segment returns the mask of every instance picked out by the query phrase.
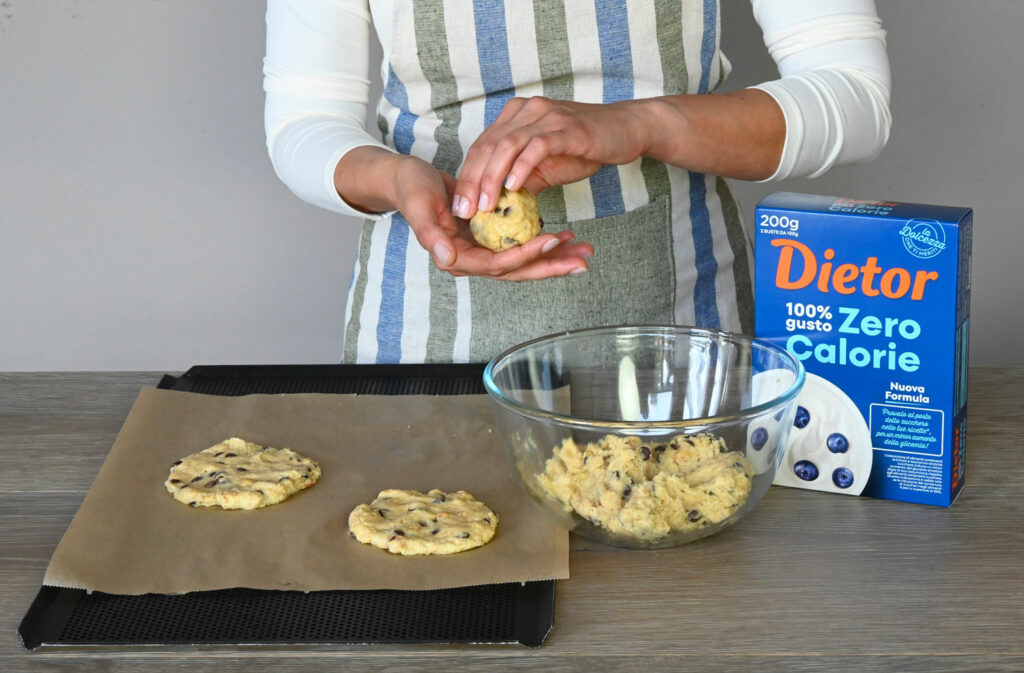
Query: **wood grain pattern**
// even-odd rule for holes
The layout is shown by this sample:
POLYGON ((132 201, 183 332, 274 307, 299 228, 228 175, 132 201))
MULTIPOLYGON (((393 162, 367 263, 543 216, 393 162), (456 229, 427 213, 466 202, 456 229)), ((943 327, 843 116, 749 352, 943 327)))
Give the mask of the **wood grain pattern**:
POLYGON ((1024 439, 1024 368, 982 367, 971 370, 966 487, 952 509, 775 488, 746 520, 718 535, 681 548, 649 552, 620 551, 572 537, 571 579, 557 584, 555 629, 542 648, 458 646, 362 646, 153 648, 112 651, 25 652, 18 641, 17 626, 40 585, 49 558, 91 484, 140 388, 156 386, 158 372, 0 374, 0 668, 4 671, 185 671, 215 667, 220 671, 404 670, 453 668, 486 671, 739 671, 1019 671, 1024 669, 1024 469, 1019 447, 1024 439))

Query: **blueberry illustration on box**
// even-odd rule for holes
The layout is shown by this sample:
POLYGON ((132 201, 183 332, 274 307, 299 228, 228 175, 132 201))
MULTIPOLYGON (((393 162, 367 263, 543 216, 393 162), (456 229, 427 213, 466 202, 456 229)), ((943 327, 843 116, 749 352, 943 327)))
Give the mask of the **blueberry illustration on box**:
MULTIPOLYGON (((779 192, 763 199, 755 214, 755 278, 756 336, 785 347, 804 363, 807 375, 775 476, 775 484, 852 495, 863 495, 949 507, 963 486, 966 424, 972 209, 779 192)), ((754 427, 747 434, 752 448, 762 439, 754 427)))

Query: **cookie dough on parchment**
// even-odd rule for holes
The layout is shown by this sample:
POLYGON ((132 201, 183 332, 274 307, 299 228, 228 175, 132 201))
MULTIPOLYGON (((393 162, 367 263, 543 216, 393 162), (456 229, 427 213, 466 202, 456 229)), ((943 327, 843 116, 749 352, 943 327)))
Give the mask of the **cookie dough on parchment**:
POLYGON ((388 489, 380 492, 373 502, 357 506, 349 516, 349 529, 358 541, 401 555, 453 554, 484 545, 493 538, 498 522, 498 516, 484 504, 465 491, 448 493, 435 489, 425 493, 413 490, 388 489))
POLYGON ((256 509, 282 502, 294 494, 315 484, 321 475, 321 468, 315 460, 302 456, 287 448, 274 448, 253 443, 237 437, 232 437, 209 448, 181 459, 172 464, 165 486, 175 500, 194 507, 219 507, 223 509, 256 509))

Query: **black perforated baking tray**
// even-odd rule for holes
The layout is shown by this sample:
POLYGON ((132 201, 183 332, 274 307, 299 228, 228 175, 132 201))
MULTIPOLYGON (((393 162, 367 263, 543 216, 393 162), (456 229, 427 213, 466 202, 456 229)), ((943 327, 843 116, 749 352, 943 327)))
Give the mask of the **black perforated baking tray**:
MULTIPOLYGON (((150 594, 133 597, 43 585, 18 628, 25 648, 221 645, 269 645, 408 643, 522 644, 533 648, 541 645, 554 625, 554 580, 424 591, 362 590, 304 592, 239 589, 197 592, 179 595, 150 594)), ((181 376, 165 375, 156 387, 207 394, 238 395, 258 393, 397 394, 483 394, 482 364, 451 365, 314 365, 196 366, 181 376)))

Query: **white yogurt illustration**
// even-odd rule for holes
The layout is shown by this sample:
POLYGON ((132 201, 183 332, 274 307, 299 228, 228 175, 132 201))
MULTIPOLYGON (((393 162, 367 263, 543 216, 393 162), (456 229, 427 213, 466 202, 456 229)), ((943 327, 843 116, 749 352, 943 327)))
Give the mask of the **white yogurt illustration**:
POLYGON ((860 495, 870 476, 873 454, 869 430, 862 415, 852 400, 840 389, 827 380, 808 372, 805 386, 798 397, 796 415, 774 480, 775 484, 855 495, 860 495))
MULTIPOLYGON (((781 424, 783 419, 774 417, 766 417, 759 421, 752 422, 747 431, 747 448, 745 454, 757 475, 768 471, 768 466, 778 462, 784 447, 780 446, 775 452, 770 448, 776 446, 778 434, 786 429, 781 424)), ((784 369, 773 369, 753 375, 751 392, 751 406, 768 402, 775 399, 787 391, 794 383, 796 376, 792 371, 784 369)))

